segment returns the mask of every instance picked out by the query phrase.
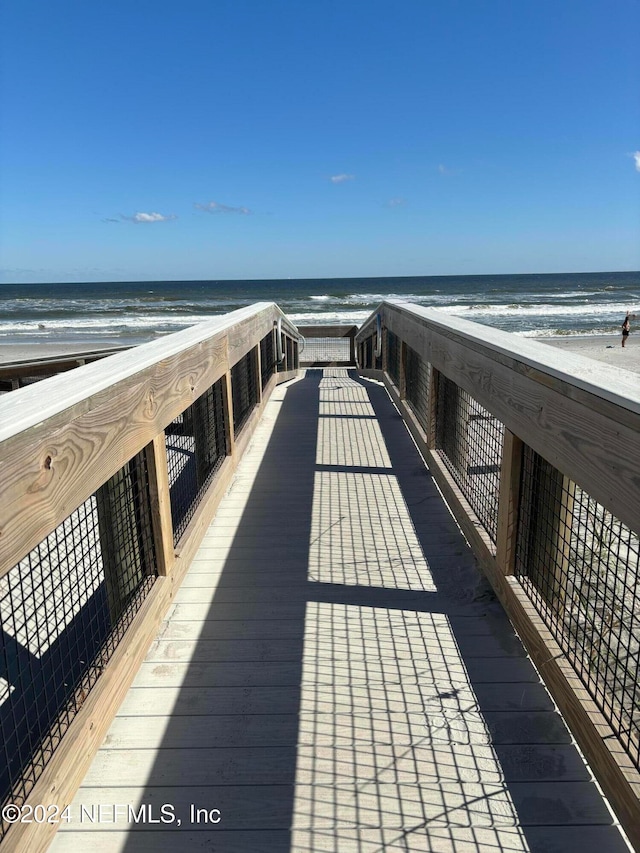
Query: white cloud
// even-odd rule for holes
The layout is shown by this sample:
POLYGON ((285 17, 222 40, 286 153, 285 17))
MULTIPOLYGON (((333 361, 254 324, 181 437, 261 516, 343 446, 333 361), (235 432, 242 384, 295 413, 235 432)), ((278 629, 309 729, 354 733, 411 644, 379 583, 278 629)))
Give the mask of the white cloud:
POLYGON ((229 206, 213 201, 206 204, 195 203, 194 207, 200 210, 210 213, 232 213, 244 215, 251 215, 252 211, 245 207, 237 207, 229 206))
POLYGON ((131 216, 122 216, 123 219, 137 223, 146 223, 163 222, 177 219, 176 214, 165 215, 155 212, 148 213, 138 212, 131 216))
POLYGON ((635 162, 635 166, 636 170, 640 172, 640 151, 635 151, 637 152, 634 152, 632 156, 633 156, 635 162))
POLYGON ((406 199, 400 197, 396 197, 398 198, 393 198, 388 201, 387 206, 391 208, 401 207, 406 205, 406 199))
POLYGON ((335 184, 341 183, 355 179, 355 175, 349 174, 343 174, 345 173, 329 177, 330 181, 335 184))

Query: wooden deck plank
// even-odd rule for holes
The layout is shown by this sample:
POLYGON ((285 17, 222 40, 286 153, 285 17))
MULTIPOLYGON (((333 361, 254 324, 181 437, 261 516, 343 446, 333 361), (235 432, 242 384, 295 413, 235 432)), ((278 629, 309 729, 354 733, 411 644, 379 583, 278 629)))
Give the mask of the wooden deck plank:
MULTIPOLYGON (((158 715, 120 716, 115 720, 103 745, 111 750, 140 749, 180 748, 239 746, 248 747, 315 744, 319 747, 335 745, 370 744, 405 746, 425 741, 425 714, 384 713, 374 712, 359 715, 342 713, 256 714, 250 716, 215 714, 196 716, 176 716, 168 727, 167 717, 158 715)), ((473 736, 476 743, 490 743, 496 746, 512 745, 530 748, 532 744, 565 745, 571 743, 571 735, 555 711, 466 711, 463 724, 473 736)))
MULTIPOLYGON (((147 655, 147 662, 180 661, 205 662, 224 661, 236 661, 297 660, 314 655, 316 650, 305 650, 301 637, 297 642, 291 639, 253 640, 243 638, 236 640, 195 640, 189 641, 157 640, 147 655)), ((420 649, 420 637, 401 639, 379 643, 375 638, 367 638, 352 651, 351 637, 332 637, 322 652, 335 658, 347 652, 354 661, 384 655, 387 649, 398 659, 411 659, 420 649)), ((469 648, 464 657, 489 658, 507 656, 524 657, 522 646, 515 645, 506 647, 493 637, 477 636, 466 644, 469 648)), ((452 642, 444 645, 452 650, 456 649, 456 644, 452 642)))
POLYGON ((276 785, 289 784, 326 785, 351 783, 356 778, 363 787, 381 783, 419 785, 427 779, 440 783, 452 782, 500 785, 513 782, 561 782, 590 780, 589 772, 572 745, 538 745, 534 756, 529 746, 512 745, 501 748, 498 761, 491 743, 480 744, 430 743, 423 745, 382 745, 367 743, 355 745, 324 746, 296 744, 273 746, 188 747, 178 747, 166 742, 159 757, 154 749, 101 750, 84 780, 84 786, 99 787, 104 779, 117 777, 122 785, 136 785, 142 773, 152 774, 163 784, 179 787, 187 785, 206 786, 214 778, 216 785, 276 785))
POLYGON ((167 715, 211 714, 323 713, 343 712, 354 713, 425 713, 425 703, 431 701, 437 707, 451 707, 460 713, 480 706, 483 711, 531 711, 552 709, 553 703, 540 684, 502 684, 481 684, 473 689, 469 687, 448 688, 443 691, 433 686, 417 687, 413 690, 404 689, 402 685, 391 686, 343 685, 328 691, 325 686, 311 686, 307 687, 274 685, 243 687, 177 687, 131 688, 121 707, 121 713, 125 715, 163 713, 167 715))
POLYGON ((628 849, 568 732, 504 614, 477 573, 470 551, 445 508, 383 388, 351 379, 344 370, 324 370, 289 388, 277 388, 247 453, 160 632, 74 802, 74 819, 60 830, 51 848, 54 853, 88 849, 109 853, 177 849, 216 849, 219 853, 404 850, 454 853, 533 853, 577 849, 584 853, 620 853, 628 849), (78 822, 80 803, 90 809, 100 803, 171 805, 184 822, 177 837, 175 824, 78 822), (190 823, 190 803, 222 812, 219 826, 190 823))
POLYGON ((494 659, 470 658, 465 663, 451 662, 445 655, 435 654, 429 661, 401 660, 366 660, 333 661, 326 659, 307 658, 301 667, 300 661, 223 661, 182 663, 170 662, 148 662, 143 664, 132 686, 139 688, 241 686, 297 686, 302 678, 303 684, 313 687, 372 685, 399 686, 411 693, 431 692, 434 684, 440 687, 468 687, 470 675, 475 685, 490 683, 537 683, 539 678, 526 659, 503 659, 497 667, 494 659))

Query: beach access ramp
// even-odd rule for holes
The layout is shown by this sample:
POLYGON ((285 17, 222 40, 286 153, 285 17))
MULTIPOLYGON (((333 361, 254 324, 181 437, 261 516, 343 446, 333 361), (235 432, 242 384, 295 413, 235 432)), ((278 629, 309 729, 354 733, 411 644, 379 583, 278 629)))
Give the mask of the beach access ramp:
POLYGON ((637 534, 632 474, 625 500, 612 496, 596 438, 617 429, 616 463, 631 451, 640 407, 623 392, 624 377, 600 389, 584 359, 558 367, 556 352, 466 323, 445 331, 428 312, 386 302, 336 355, 327 337, 320 359, 335 366, 304 367, 303 335, 273 304, 262 304, 8 394, 0 402, 17 420, 0 434, 0 462, 12 502, 2 498, 2 732, 6 762, 2 850, 172 851, 456 851, 626 851, 637 842, 637 725, 634 692, 637 534), (42 804, 51 820, 20 820, 42 804), (586 457, 596 472, 581 473, 586 457))

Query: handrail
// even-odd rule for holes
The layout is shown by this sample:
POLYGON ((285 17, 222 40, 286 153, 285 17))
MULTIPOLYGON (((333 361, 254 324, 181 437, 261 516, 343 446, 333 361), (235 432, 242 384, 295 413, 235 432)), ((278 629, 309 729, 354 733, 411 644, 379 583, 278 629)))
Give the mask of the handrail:
MULTIPOLYGON (((36 780, 25 802, 57 804, 61 809, 69 802, 150 644, 247 445, 264 405, 276 384, 295 377, 300 334, 275 303, 259 303, 0 396, 0 582, 11 591, 12 610, 0 613, 0 628, 21 639, 28 672, 15 676, 22 665, 9 649, 9 669, 18 680, 2 693, 0 704, 19 702, 11 716, 15 744, 23 744, 12 769, 0 768, 1 794, 9 777, 12 795, 20 805, 25 779, 36 780), (27 717, 19 694, 29 695, 29 678, 39 679, 40 714, 63 714, 69 726, 62 740, 48 733, 54 721, 38 717, 39 732, 32 735, 34 720, 27 717), (289 356, 283 370, 275 370, 275 325, 281 327, 289 356), (100 633, 83 632, 84 612, 100 614, 100 633), (30 649, 30 624, 38 624, 38 649, 30 649), (50 647, 56 659, 54 684, 46 662, 50 647), (24 777, 9 776, 24 766, 24 777), (73 623, 73 640, 64 639, 73 623), (184 477, 186 457, 192 473, 184 477), (47 601, 41 599, 39 589, 47 590, 47 601), (26 755, 27 744, 36 752, 26 755)), ((52 825, 0 825, 1 850, 45 849, 52 825)))
MULTIPOLYGON (((79 505, 191 403, 255 345, 255 341, 272 331, 274 320, 285 317, 273 303, 259 303, 102 360, 0 397, 0 470, 4 486, 0 500, 0 524, 3 546, 0 556, 0 577, 65 518, 70 508, 79 505)), ((287 320, 284 327, 298 336, 295 327, 287 320)))
POLYGON ((377 314, 381 314, 384 326, 418 352, 424 352, 429 363, 471 393, 511 431, 517 434, 543 456, 580 484, 624 522, 633 528, 640 516, 640 479, 635 461, 640 458, 640 389, 635 375, 584 357, 558 350, 539 342, 417 306, 387 300, 366 320, 356 338, 357 344, 369 336, 377 314))
POLYGON ((385 301, 368 317, 356 336, 362 374, 384 381, 473 550, 585 754, 633 843, 640 846, 640 733, 634 696, 640 673, 637 660, 640 558, 640 477, 636 471, 640 450, 640 393, 636 375, 522 337, 406 303, 385 301), (381 358, 374 358, 374 341, 379 338, 378 317, 383 330, 381 358))

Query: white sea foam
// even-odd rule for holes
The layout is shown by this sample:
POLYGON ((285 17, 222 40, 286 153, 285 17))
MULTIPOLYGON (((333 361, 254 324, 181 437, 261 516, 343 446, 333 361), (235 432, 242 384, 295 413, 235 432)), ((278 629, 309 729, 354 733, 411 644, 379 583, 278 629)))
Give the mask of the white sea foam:
POLYGON ((340 325, 351 324, 361 325, 370 315, 372 311, 366 310, 352 310, 348 311, 318 312, 319 313, 310 312, 303 312, 299 313, 291 312, 287 314, 295 324, 304 325, 325 325, 336 324, 340 325))
POLYGON ((66 318, 37 318, 33 320, 11 321, 0 321, 0 335, 17 333, 59 330, 70 332, 83 330, 90 331, 98 331, 107 333, 111 330, 132 329, 143 331, 169 327, 182 328, 200 323, 212 318, 210 315, 188 315, 184 314, 170 319, 160 314, 142 315, 129 314, 109 317, 104 315, 84 317, 78 315, 72 319, 66 318))
MULTIPOLYGON (((625 303, 594 303, 562 305, 543 303, 536 304, 511 304, 507 305, 491 304, 482 305, 478 304, 469 305, 453 304, 442 306, 434 306, 434 310, 459 316, 522 316, 533 317, 537 316, 598 317, 610 315, 624 317, 627 311, 632 307, 625 303)), ((634 309, 640 313, 640 308, 634 309)))

